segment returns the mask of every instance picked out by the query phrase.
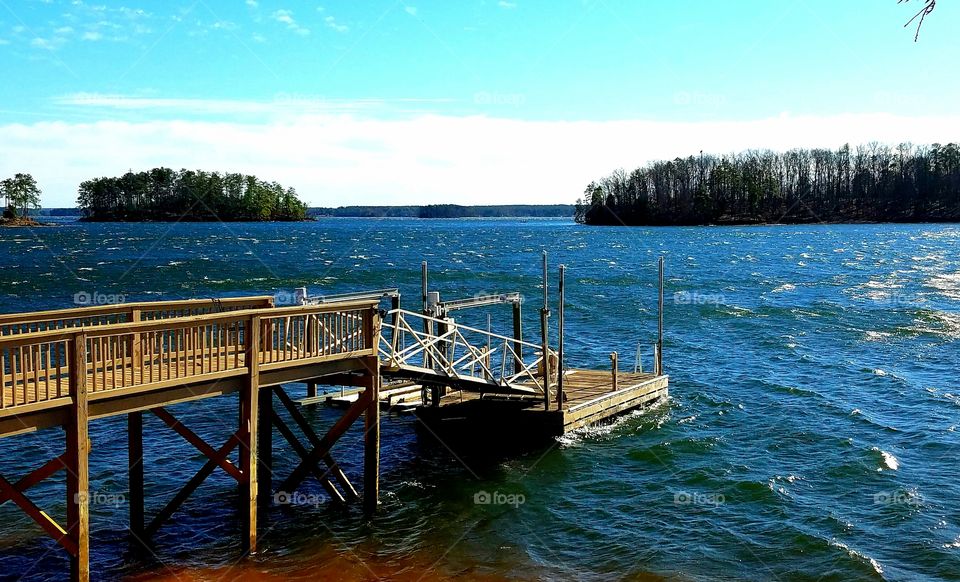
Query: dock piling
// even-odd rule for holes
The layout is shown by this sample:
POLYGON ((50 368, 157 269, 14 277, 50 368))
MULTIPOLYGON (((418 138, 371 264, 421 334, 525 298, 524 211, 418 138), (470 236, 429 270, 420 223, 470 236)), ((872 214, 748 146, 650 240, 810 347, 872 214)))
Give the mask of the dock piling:
POLYGON ((143 446, 143 411, 136 411, 128 414, 128 463, 129 485, 128 489, 129 503, 130 531, 136 543, 141 544, 145 543, 144 532, 144 483, 143 446))
MULTIPOLYGON (((71 571, 70 578, 71 582, 88 582, 90 578, 89 509, 89 458, 90 446, 88 424, 88 390, 86 374, 71 374, 69 380, 72 399, 68 421, 66 425, 66 464, 67 520, 66 537, 71 539, 74 550, 70 558, 71 571)), ((76 370, 85 370, 87 365, 87 337, 83 332, 73 339, 71 369, 76 370)))
POLYGON ((548 265, 547 252, 543 251, 542 259, 543 261, 543 307, 541 311, 542 360, 543 366, 543 389, 544 409, 549 411, 550 405, 550 378, 551 374, 550 367, 549 330, 548 326, 549 318, 548 277, 548 265))
POLYGON ((663 345, 663 322, 664 300, 664 256, 659 257, 659 278, 658 309, 658 330, 657 349, 655 369, 655 374, 659 376, 663 374, 663 365, 662 361, 663 345))
POLYGON ((559 265, 558 302, 558 369, 557 392, 557 409, 562 411, 563 407, 564 396, 563 391, 565 366, 564 361, 564 322, 565 300, 565 265, 559 265))

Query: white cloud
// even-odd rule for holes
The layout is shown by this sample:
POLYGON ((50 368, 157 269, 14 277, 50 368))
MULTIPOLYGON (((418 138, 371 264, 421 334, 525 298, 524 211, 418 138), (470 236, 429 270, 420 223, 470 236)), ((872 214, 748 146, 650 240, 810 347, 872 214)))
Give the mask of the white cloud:
POLYGON ((246 0, 246 5, 250 8, 257 8, 259 4, 258 4, 257 0, 246 0))
POLYGON ((405 6, 404 9, 407 13, 413 16, 417 16, 417 7, 413 6, 405 6))
POLYGON ((94 31, 88 31, 83 34, 81 38, 85 41, 93 41, 93 42, 101 40, 103 36, 100 32, 94 31))
POLYGON ((310 30, 309 29, 300 25, 293 16, 293 12, 289 10, 281 9, 273 12, 272 18, 276 21, 287 26, 288 29, 301 36, 310 35, 310 30))
POLYGON ((267 39, 266 38, 266 37, 259 33, 253 33, 251 37, 254 42, 261 43, 265 43, 267 39))
MULTIPOLYGON (((45 193, 43 203, 48 206, 73 205, 78 183, 95 175, 118 175, 129 168, 146 169, 159 165, 251 173, 295 187, 311 205, 433 203, 455 201, 467 204, 546 203, 573 202, 587 183, 619 167, 631 169, 649 161, 704 152, 722 153, 754 148, 831 147, 872 141, 925 143, 954 141, 960 130, 960 116, 907 118, 881 114, 822 117, 780 117, 753 121, 686 123, 633 120, 611 121, 527 121, 477 116, 460 117, 425 114, 399 119, 386 119, 360 107, 347 114, 331 110, 282 116, 256 123, 176 120, 137 122, 105 120, 89 123, 45 122, 0 126, 0 176, 22 171, 34 173, 45 193)), ((263 111, 279 111, 282 100, 272 103, 127 99, 128 109, 182 108, 252 112, 261 120, 263 111)), ((125 106, 121 96, 89 96, 91 103, 118 109, 125 106)))
POLYGON ((513 2, 510 2, 506 0, 501 0, 498 2, 498 6, 505 9, 513 9, 517 7, 517 4, 513 2))
POLYGON ((327 26, 332 29, 336 31, 341 33, 345 33, 349 31, 349 26, 341 24, 336 21, 335 17, 331 16, 327 16, 324 20, 327 26))

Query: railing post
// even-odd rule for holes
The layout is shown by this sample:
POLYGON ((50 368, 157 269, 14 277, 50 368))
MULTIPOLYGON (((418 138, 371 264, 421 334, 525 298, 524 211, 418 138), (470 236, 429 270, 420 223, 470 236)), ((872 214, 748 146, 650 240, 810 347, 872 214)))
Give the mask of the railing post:
MULTIPOLYGON (((135 371, 136 370, 140 369, 143 359, 141 335, 140 333, 135 331, 131 338, 130 350, 131 350, 132 365, 135 371)), ((142 311, 138 308, 133 308, 130 313, 129 318, 130 323, 137 323, 141 321, 142 311)))
POLYGON ((240 413, 241 417, 240 436, 240 469, 243 476, 241 487, 241 512, 245 530, 242 541, 244 552, 255 553, 257 548, 258 471, 259 465, 258 457, 259 421, 259 360, 260 316, 254 316, 247 320, 250 327, 245 348, 245 358, 248 371, 248 375, 240 397, 240 413))
POLYGON ((524 366, 523 359, 522 335, 522 300, 518 300, 513 306, 513 330, 515 359, 514 374, 520 374, 523 370, 524 366))
POLYGON ((89 457, 90 447, 88 427, 88 401, 86 336, 83 332, 74 335, 69 379, 71 404, 68 421, 66 425, 67 513, 67 534, 76 543, 77 553, 71 556, 71 582, 88 582, 90 578, 89 557, 89 457))
POLYGON ((394 353, 397 349, 397 345, 399 330, 399 325, 400 315, 399 311, 401 307, 401 297, 399 291, 395 296, 391 297, 391 311, 393 311, 392 320, 391 347, 392 345, 394 353))
POLYGON ((618 391, 618 352, 611 352, 610 356, 612 371, 612 391, 618 391))
POLYGON ((663 375, 663 364, 662 360, 663 348, 663 322, 664 300, 664 256, 659 257, 659 286, 658 309, 658 335, 657 346, 656 375, 663 375))

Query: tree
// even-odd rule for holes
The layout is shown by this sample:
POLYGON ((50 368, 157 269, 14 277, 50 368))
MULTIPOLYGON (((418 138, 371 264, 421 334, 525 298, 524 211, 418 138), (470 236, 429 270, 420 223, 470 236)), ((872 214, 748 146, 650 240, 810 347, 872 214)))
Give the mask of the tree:
POLYGON ((3 180, 0 184, 7 208, 23 217, 27 216, 30 209, 39 209, 41 191, 31 174, 17 173, 14 177, 3 180))

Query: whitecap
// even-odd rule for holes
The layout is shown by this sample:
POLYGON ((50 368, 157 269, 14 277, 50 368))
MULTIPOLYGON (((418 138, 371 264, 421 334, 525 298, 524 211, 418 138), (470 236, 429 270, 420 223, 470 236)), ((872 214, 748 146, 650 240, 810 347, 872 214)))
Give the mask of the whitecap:
POLYGON ((878 471, 882 471, 884 467, 891 470, 898 470, 899 466, 899 460, 891 453, 882 450, 877 447, 873 447, 871 450, 875 452, 879 452, 882 458, 884 466, 877 469, 878 471))
POLYGON ((788 291, 792 291, 796 289, 795 285, 787 283, 776 288, 771 292, 778 293, 788 291))
POLYGON ((883 570, 880 564, 874 559, 866 555, 851 548, 845 544, 834 539, 828 543, 833 546, 846 551, 849 556, 856 559, 870 564, 871 566, 877 574, 881 575, 883 574, 883 570))

